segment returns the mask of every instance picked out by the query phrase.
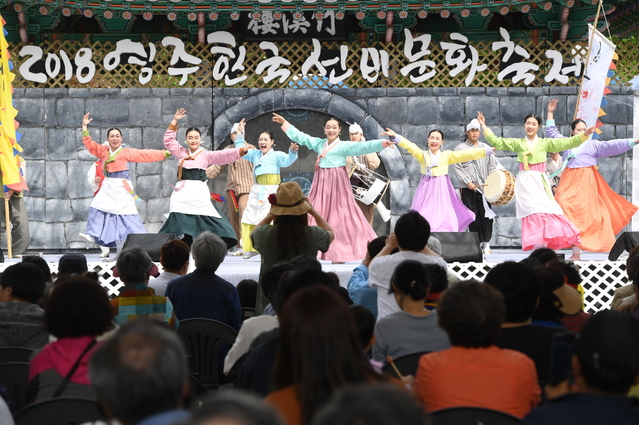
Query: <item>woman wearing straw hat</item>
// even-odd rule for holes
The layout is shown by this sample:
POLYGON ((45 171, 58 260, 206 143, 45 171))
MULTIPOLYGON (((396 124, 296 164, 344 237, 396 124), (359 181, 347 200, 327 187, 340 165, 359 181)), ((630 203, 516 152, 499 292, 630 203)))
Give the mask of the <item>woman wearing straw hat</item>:
MULTIPOLYGON (((323 217, 314 209, 308 200, 303 194, 299 185, 294 182, 285 182, 280 185, 275 194, 271 194, 268 199, 271 206, 270 212, 255 228, 251 234, 253 246, 261 254, 260 283, 263 273, 278 263, 287 262, 299 255, 307 255, 316 256, 318 251, 326 252, 334 238, 333 230, 323 217), (308 226, 309 215, 313 218, 318 226, 308 226)), ((258 288, 256 311, 260 313, 268 303, 260 288, 258 288)))
POLYGON ((361 142, 340 141, 339 136, 341 129, 339 122, 334 118, 327 120, 324 126, 326 138, 312 137, 300 131, 281 116, 274 114, 273 121, 282 124, 281 128, 291 140, 318 153, 313 182, 308 198, 321 214, 336 230, 336 239, 327 252, 321 255, 321 259, 340 263, 363 259, 366 255, 366 247, 368 242, 377 237, 374 231, 355 202, 345 166, 347 156, 360 155, 380 151, 384 148, 394 146, 394 143, 387 140, 377 140, 361 142))

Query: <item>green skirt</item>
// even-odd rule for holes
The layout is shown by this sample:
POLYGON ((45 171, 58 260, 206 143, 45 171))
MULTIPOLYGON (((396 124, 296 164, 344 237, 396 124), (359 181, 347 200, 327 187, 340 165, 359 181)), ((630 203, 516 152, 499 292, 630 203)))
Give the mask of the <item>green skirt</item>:
POLYGON ((189 214, 171 212, 167 220, 158 233, 173 233, 177 235, 190 235, 194 239, 205 231, 209 231, 219 236, 227 245, 228 250, 237 244, 237 238, 235 232, 227 218, 221 213, 221 218, 217 218, 210 216, 195 215, 189 214))

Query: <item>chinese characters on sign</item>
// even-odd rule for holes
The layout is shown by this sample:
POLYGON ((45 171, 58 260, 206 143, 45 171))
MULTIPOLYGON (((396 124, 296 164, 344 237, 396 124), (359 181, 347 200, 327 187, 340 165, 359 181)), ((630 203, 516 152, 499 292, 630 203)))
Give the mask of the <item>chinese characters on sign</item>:
MULTIPOLYGON (((391 48, 358 47, 360 62, 349 61, 349 56, 357 55, 348 44, 342 44, 337 48, 324 48, 318 39, 314 38, 300 67, 280 55, 280 48, 273 41, 261 41, 258 46, 264 53, 259 55, 254 72, 266 84, 276 79, 282 85, 292 76, 297 78, 322 77, 332 85, 346 88, 347 80, 356 73, 371 84, 392 74, 391 63, 402 63, 399 73, 415 84, 423 83, 443 70, 453 77, 465 72, 464 85, 471 86, 477 76, 490 71, 486 58, 459 33, 451 33, 448 41, 439 41, 439 47, 445 54, 442 65, 433 60, 430 33, 414 37, 407 28, 404 32, 403 58, 391 48)), ((24 46, 18 54, 23 60, 19 68, 20 75, 30 82, 45 83, 63 73, 66 82, 75 77, 80 84, 87 84, 94 78, 98 65, 90 48, 80 48, 74 55, 61 50, 45 53, 40 46, 24 46)), ((218 31, 208 34, 207 41, 210 46, 213 79, 231 87, 240 84, 249 78, 251 68, 247 69, 247 48, 229 32, 218 31)), ((157 49, 155 44, 136 42, 126 39, 117 42, 114 50, 104 55, 102 66, 106 72, 116 71, 126 65, 128 70, 139 68, 138 82, 145 86, 153 77, 157 49)), ((510 39, 509 33, 500 27, 502 41, 492 42, 492 52, 500 53, 497 80, 511 79, 514 84, 522 81, 529 86, 536 78, 540 68, 538 64, 528 62, 530 53, 510 39)), ((181 39, 167 35, 161 42, 171 56, 168 74, 179 78, 179 86, 186 84, 190 76, 201 70, 203 60, 186 52, 185 44, 181 39)), ((561 52, 547 49, 543 54, 548 63, 544 82, 566 84, 571 76, 579 77, 583 71, 582 57, 576 56, 566 64, 561 52)), ((263 11, 256 32, 278 30, 286 23, 283 16, 277 21, 266 17, 263 11)), ((286 31, 293 31, 292 27, 289 21, 286 31)), ((323 20, 330 20, 328 11, 323 20)))

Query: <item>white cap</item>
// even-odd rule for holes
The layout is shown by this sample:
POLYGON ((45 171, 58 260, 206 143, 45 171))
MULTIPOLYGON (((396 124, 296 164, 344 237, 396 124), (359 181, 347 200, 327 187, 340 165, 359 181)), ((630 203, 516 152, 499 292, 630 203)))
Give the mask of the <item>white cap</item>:
POLYGON ((233 124, 233 125, 230 133, 233 134, 233 133, 237 133, 239 128, 239 124, 237 123, 233 124))
POLYGON ((479 122, 477 119, 473 119, 466 127, 466 131, 475 130, 480 130, 481 127, 479 122))
POLYGON ((359 133, 363 134, 363 131, 359 124, 355 123, 349 126, 349 134, 352 134, 359 133))

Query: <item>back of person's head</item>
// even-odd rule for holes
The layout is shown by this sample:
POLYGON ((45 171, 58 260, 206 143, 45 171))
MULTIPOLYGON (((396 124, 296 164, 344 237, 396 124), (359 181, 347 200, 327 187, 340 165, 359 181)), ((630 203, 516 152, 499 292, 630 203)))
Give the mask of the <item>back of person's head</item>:
POLYGON ((361 305, 354 304, 349 306, 351 312, 355 321, 362 349, 365 349, 369 346, 374 335, 374 331, 376 319, 373 313, 367 308, 361 305))
POLYGON ((176 272, 182 269, 185 263, 189 261, 190 252, 189 247, 185 242, 176 239, 168 242, 163 245, 160 250, 160 261, 165 270, 169 272, 176 272))
POLYGON ((264 273, 261 280, 261 288, 263 293, 267 299, 271 300, 273 292, 274 291, 284 275, 289 271, 297 269, 295 266, 289 263, 281 263, 273 266, 264 273))
POLYGON ((377 256, 379 253, 385 246, 385 242, 388 236, 386 235, 382 235, 368 242, 367 247, 367 251, 371 259, 377 256))
POLYGON ((428 272, 430 280, 430 286, 429 293, 427 298, 431 299, 430 295, 443 293, 449 286, 448 278, 447 273, 447 269, 437 264, 424 264, 424 266, 428 272))
POLYGON ((580 284, 583 280, 581 276, 577 267, 573 263, 565 262, 560 262, 562 272, 565 277, 567 284, 575 287, 580 284))
POLYGON ((552 262, 558 262, 559 258, 555 251, 549 248, 538 248, 533 251, 529 257, 536 258, 540 261, 542 265, 546 265, 552 262))
POLYGON ((391 285, 388 291, 389 294, 393 294, 396 290, 416 301, 425 299, 429 291, 430 285, 430 278, 429 273, 424 264, 416 260, 406 260, 397 265, 391 277, 391 285))
POLYGON ((74 276, 55 288, 50 297, 44 315, 45 330, 59 339, 68 337, 75 338, 85 336, 98 336, 113 328, 113 311, 106 290, 96 282, 86 277, 74 276))
POLYGON ((299 255, 291 259, 289 263, 293 265, 298 268, 311 268, 317 270, 321 270, 322 268, 321 264, 317 258, 306 254, 302 254, 304 255, 299 255))
POLYGON ((253 279, 245 279, 240 281, 236 287, 241 307, 255 308, 258 286, 258 282, 253 279))
POLYGON ((99 400, 113 417, 127 424, 135 424, 150 416, 181 407, 187 378, 186 353, 178 334, 162 324, 146 319, 139 319, 125 324, 110 338, 105 341, 95 352, 90 361, 90 378, 99 400))
POLYGON ((321 409, 311 425, 428 425, 432 422, 423 408, 409 392, 400 389, 393 385, 382 384, 373 386, 369 385, 352 386, 338 391, 327 405, 321 409))
POLYGON ((625 395, 636 380, 639 373, 639 319, 616 311, 604 310, 597 313, 584 324, 575 342, 575 354, 581 366, 584 380, 588 387, 593 391, 619 395, 625 395))
POLYGON ((520 264, 524 265, 532 269, 536 269, 537 267, 541 267, 542 265, 541 261, 537 258, 533 257, 528 257, 519 261, 519 265, 520 264))
POLYGON ((196 238, 192 245, 192 253, 196 268, 200 270, 215 272, 223 261, 226 255, 226 243, 218 236, 209 231, 205 231, 196 238))
POLYGON ((40 268, 35 264, 27 262, 20 262, 7 267, 2 274, 0 281, 4 293, 10 289, 10 297, 31 303, 35 303, 39 300, 43 293, 46 285, 45 278, 40 268))
POLYGON ((445 292, 438 304, 437 309, 440 327, 446 331, 453 346, 472 348, 488 347, 495 344, 500 334, 500 328, 505 318, 505 307, 502 294, 490 286, 472 280, 459 282, 445 292))
POLYGON ((361 349, 354 319, 346 304, 334 290, 316 285, 299 290, 291 296, 281 311, 278 339, 278 349, 273 377, 275 388, 280 389, 292 385, 297 385, 303 423, 309 424, 319 408, 327 402, 335 390, 349 384, 364 383, 375 377, 372 367, 363 354, 361 349))
POLYGON ((274 409, 263 400, 256 397, 255 395, 238 391, 234 391, 229 393, 218 393, 213 397, 205 401, 197 408, 193 412, 190 420, 189 425, 284 425, 274 409))
POLYGON ((557 290, 561 290, 564 286, 564 275, 553 267, 546 267, 542 266, 534 269, 539 286, 539 302, 533 314, 533 319, 540 321, 553 321, 558 322, 563 318, 564 314, 559 307, 561 305, 561 301, 555 294, 557 290))
POLYGON ((149 276, 148 272, 152 267, 154 265, 148 253, 138 246, 133 246, 122 250, 118 256, 116 263, 117 272, 120 278, 125 285, 144 284, 148 283, 149 276))
POLYGON ((308 269, 295 269, 288 272, 284 275, 275 289, 271 294, 271 303, 276 312, 280 313, 284 305, 293 294, 300 289, 316 285, 322 285, 334 290, 334 282, 326 273, 319 270, 307 268, 308 269))
POLYGON ((403 215, 397 220, 394 231, 398 244, 401 249, 415 251, 422 251, 425 247, 431 234, 430 226, 427 220, 416 211, 412 210, 403 215))
POLYGON ((638 269, 639 271, 639 255, 634 255, 636 256, 629 257, 626 262, 626 269, 629 283, 633 283, 635 277, 637 272, 638 269))
POLYGON ((21 261, 34 264, 40 268, 47 283, 52 283, 53 280, 50 268, 48 264, 42 257, 38 256, 24 256, 21 261))
POLYGON ((531 319, 539 298, 539 283, 534 270, 520 263, 510 261, 499 264, 492 268, 486 276, 484 282, 499 291, 502 295, 505 303, 506 311, 505 323, 522 323, 531 319))
POLYGON ((58 275, 67 274, 80 274, 87 271, 88 267, 86 258, 83 254, 79 253, 68 253, 63 255, 60 259, 58 263, 58 275))

